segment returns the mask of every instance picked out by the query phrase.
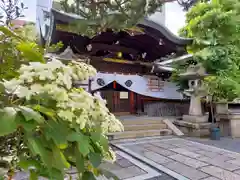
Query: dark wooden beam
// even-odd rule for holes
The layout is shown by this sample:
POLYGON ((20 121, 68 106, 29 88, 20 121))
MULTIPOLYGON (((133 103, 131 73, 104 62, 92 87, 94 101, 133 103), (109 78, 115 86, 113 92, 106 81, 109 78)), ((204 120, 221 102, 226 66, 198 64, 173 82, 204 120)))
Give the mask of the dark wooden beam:
POLYGON ((112 45, 97 43, 92 43, 94 44, 90 44, 92 45, 92 49, 91 54, 95 54, 98 51, 102 50, 104 51, 119 52, 135 55, 139 54, 140 53, 136 50, 132 48, 129 48, 121 46, 116 44, 112 45))

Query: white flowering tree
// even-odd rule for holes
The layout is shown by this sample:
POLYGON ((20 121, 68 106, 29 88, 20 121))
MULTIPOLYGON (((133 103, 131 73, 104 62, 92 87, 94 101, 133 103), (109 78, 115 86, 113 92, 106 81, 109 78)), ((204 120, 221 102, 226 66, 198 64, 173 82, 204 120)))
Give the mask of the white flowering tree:
POLYGON ((114 160, 114 154, 108 145, 108 141, 106 136, 108 132, 123 131, 123 126, 105 106, 105 101, 92 95, 81 88, 74 88, 74 81, 82 81, 94 76, 97 72, 92 66, 73 61, 67 65, 58 60, 54 59, 47 63, 33 62, 28 65, 22 65, 19 71, 19 77, 6 81, 2 82, 2 92, 7 98, 7 102, 0 112, 1 119, 0 136, 3 136, 18 132, 17 154, 16 154, 18 166, 23 169, 30 172, 30 179, 37 179, 38 175, 52 179, 64 180, 65 170, 73 166, 77 168, 79 175, 79 179, 85 180, 92 179, 100 174, 98 167, 103 159, 114 160))

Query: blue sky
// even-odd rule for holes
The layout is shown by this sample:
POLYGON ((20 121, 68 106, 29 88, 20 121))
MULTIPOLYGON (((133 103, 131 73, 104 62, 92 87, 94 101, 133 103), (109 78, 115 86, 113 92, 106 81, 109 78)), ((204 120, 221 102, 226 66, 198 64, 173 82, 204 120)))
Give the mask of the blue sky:
MULTIPOLYGON (((177 34, 177 31, 184 25, 185 19, 185 13, 183 12, 181 7, 175 2, 173 3, 167 3, 166 8, 166 26, 175 34, 177 34)), ((38 0, 23 0, 24 4, 29 8, 25 11, 25 19, 31 21, 35 21, 36 19, 36 1, 38 0)))

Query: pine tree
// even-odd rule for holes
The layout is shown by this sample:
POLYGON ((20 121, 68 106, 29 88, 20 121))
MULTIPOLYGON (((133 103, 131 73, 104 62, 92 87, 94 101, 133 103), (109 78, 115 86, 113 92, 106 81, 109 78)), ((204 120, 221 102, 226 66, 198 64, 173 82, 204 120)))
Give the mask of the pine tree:
POLYGON ((80 33, 90 36, 94 35, 107 29, 118 30, 134 27, 137 23, 145 17, 150 15, 156 12, 161 10, 161 5, 162 7, 163 1, 161 0, 60 0, 61 7, 65 12, 72 13, 76 14, 82 17, 82 20, 77 23, 79 25, 78 28, 80 33))
POLYGON ((193 6, 197 3, 200 2, 207 2, 210 0, 177 0, 177 2, 178 2, 180 6, 182 6, 184 11, 187 11, 193 6))

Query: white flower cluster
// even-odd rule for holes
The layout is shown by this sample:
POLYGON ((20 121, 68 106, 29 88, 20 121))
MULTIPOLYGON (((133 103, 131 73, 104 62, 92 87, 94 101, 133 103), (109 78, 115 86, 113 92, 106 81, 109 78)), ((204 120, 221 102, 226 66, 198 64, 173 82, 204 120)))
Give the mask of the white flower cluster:
POLYGON ((101 127, 104 134, 105 133, 119 131, 123 131, 123 126, 106 107, 105 101, 98 97, 92 95, 81 88, 73 88, 73 81, 83 81, 95 76, 97 71, 91 66, 84 63, 72 62, 68 65, 63 64, 61 61, 54 59, 52 61, 45 64, 36 62, 25 65, 22 66, 19 71, 20 75, 18 79, 13 79, 9 81, 4 81, 3 83, 8 93, 14 94, 19 98, 25 98, 26 100, 30 100, 45 94, 44 98, 49 98, 56 101, 56 107, 52 108, 56 110, 58 116, 63 120, 67 121, 72 124, 78 123, 81 129, 88 127, 88 128, 101 127))

